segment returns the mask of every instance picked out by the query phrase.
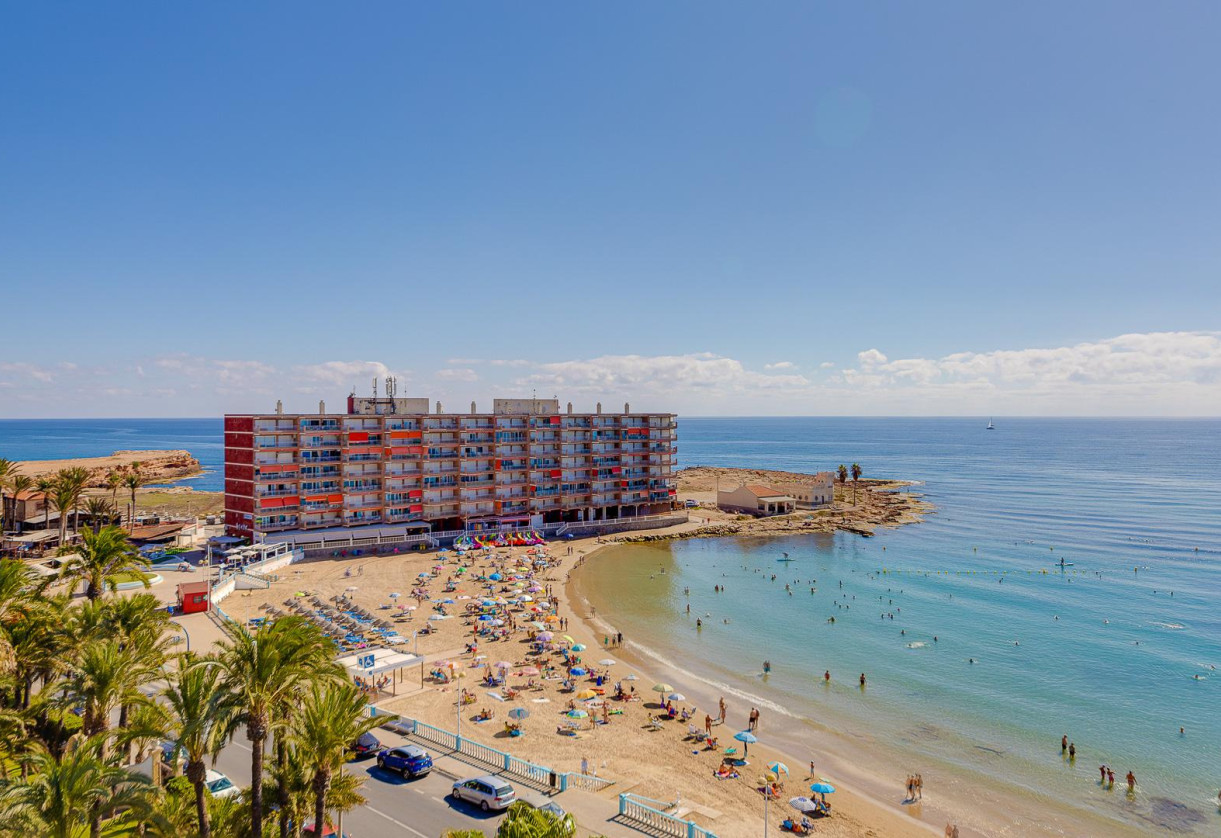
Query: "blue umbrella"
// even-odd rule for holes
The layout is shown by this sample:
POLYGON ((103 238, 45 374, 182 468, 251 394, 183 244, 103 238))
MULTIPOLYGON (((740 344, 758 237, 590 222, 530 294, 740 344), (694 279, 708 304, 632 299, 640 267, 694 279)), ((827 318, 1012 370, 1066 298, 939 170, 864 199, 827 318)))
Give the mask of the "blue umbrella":
POLYGON ((491 622, 494 618, 490 615, 482 615, 478 617, 478 621, 483 622, 491 622))
POLYGON ((582 676, 586 674, 586 670, 581 667, 574 667, 571 671, 571 675, 582 676))
POLYGON ((510 718, 519 720, 529 716, 529 711, 524 708, 515 708, 509 711, 508 715, 510 718))
POLYGON ((488 578, 494 581, 500 581, 503 577, 498 573, 491 573, 488 578))
POLYGON ((743 757, 747 756, 748 752, 748 745, 757 742, 757 738, 750 731, 740 731, 733 736, 733 738, 738 741, 744 743, 743 753, 743 757))
POLYGON ((810 786, 811 791, 822 794, 833 793, 837 790, 833 786, 828 783, 822 782, 817 782, 810 786))

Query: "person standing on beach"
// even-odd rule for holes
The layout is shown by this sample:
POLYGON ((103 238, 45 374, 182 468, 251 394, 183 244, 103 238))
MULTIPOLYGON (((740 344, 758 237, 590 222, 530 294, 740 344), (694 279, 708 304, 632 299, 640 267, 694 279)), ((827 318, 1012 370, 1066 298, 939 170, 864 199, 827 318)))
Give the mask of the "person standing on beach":
POLYGON ((824 674, 824 682, 825 684, 829 684, 831 677, 828 669, 824 674))
POLYGON ((719 701, 719 723, 724 724, 726 717, 726 713, 727 709, 725 701, 722 696, 719 701))
POLYGON ((865 673, 861 673, 859 680, 860 686, 863 689, 866 685, 866 677, 865 673))
POLYGON ((1133 772, 1130 770, 1126 776, 1129 794, 1134 794, 1135 790, 1136 778, 1133 772))
POLYGON ((1100 765, 1100 785, 1105 786, 1106 782, 1106 765, 1100 765))
POLYGON ((917 773, 915 777, 915 785, 918 798, 922 800, 922 788, 923 784, 922 779, 922 774, 917 773))
POLYGON ((705 731, 707 736, 711 736, 712 719, 710 715, 706 713, 704 723, 705 731))
POLYGON ((1068 753, 1070 762, 1075 760, 1076 752, 1075 746, 1074 742, 1069 744, 1068 753))
POLYGON ((1062 755, 1067 752, 1068 744, 1068 739, 1066 734, 1062 736, 1061 747, 1062 751, 1062 755))
POLYGON ((1114 771, 1108 767, 1107 770, 1107 779, 1108 789, 1113 788, 1115 779, 1114 775, 1114 771))

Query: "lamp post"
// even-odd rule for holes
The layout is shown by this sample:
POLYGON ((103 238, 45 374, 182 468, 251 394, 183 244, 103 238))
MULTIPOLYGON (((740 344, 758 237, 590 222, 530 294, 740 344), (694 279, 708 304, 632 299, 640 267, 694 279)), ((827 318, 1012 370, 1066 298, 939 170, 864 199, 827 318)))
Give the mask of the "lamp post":
POLYGON ((185 626, 178 622, 173 620, 169 621, 182 631, 186 641, 186 651, 190 652, 190 636, 185 626))

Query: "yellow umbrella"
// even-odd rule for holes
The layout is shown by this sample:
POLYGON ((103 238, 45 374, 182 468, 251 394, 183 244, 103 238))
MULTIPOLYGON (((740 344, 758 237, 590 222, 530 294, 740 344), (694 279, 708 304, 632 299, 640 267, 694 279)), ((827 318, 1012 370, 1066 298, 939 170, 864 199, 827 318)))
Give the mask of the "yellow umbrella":
POLYGON ((586 689, 576 693, 576 698, 583 700, 597 697, 597 693, 590 689, 586 689))
POLYGON ((575 643, 574 639, 567 635, 563 635, 563 638, 569 642, 570 643, 575 643))
POLYGON ((673 688, 671 685, 663 683, 658 683, 653 686, 652 689, 654 692, 663 693, 668 693, 673 692, 673 688))

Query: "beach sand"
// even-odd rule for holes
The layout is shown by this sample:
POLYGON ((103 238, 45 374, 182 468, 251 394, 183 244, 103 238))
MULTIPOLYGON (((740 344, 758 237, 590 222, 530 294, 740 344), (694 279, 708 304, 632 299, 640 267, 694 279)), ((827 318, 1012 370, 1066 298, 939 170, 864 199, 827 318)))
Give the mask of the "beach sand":
MULTIPOLYGON (((724 838, 742 838, 762 834, 763 798, 754 782, 776 758, 790 767, 782 796, 769 805, 770 828, 778 831, 782 819, 795 812, 786 803, 791 796, 808 795, 808 758, 789 757, 770 747, 751 746, 739 779, 719 780, 712 775, 727 744, 741 747, 731 736, 746 726, 746 707, 732 700, 727 724, 713 726, 721 751, 708 751, 687 738, 687 724, 677 720, 664 722, 659 732, 645 727, 650 714, 657 712, 651 687, 663 676, 672 684, 676 679, 632 659, 627 649, 604 648, 603 636, 572 612, 563 585, 569 571, 603 543, 589 539, 549 546, 554 556, 564 554, 562 564, 541 574, 539 584, 551 586, 561 616, 573 619, 566 633, 589 648, 580 655, 586 664, 603 669, 596 661, 609 657, 620 662, 610 668, 610 683, 633 672, 639 680, 623 682, 625 689, 634 684, 644 701, 607 703, 623 714, 611 716, 609 725, 591 725, 585 719, 576 738, 556 734, 571 696, 559 693, 558 681, 543 681, 543 690, 522 692, 514 701, 498 701, 478 684, 483 672, 463 649, 471 634, 460 618, 428 623, 431 604, 425 601, 411 620, 398 623, 398 630, 409 639, 413 630, 431 624, 437 633, 418 638, 418 648, 430 664, 447 659, 461 661, 463 676, 450 686, 421 681, 419 669, 411 669, 395 687, 400 696, 380 699, 378 709, 406 715, 452 731, 456 726, 457 689, 471 689, 479 700, 463 708, 462 735, 562 771, 579 771, 583 757, 600 775, 617 781, 599 794, 608 801, 608 812, 617 794, 627 792, 668 801, 681 800, 679 811, 724 838), (515 706, 527 708, 532 715, 523 721, 524 736, 509 738, 503 729, 507 711, 515 706), (484 707, 495 711, 494 720, 478 725, 473 717, 484 707)), ((390 603, 389 592, 402 593, 397 603, 406 603, 418 575, 437 564, 437 553, 311 561, 286 568, 269 590, 238 591, 221 605, 231 617, 242 620, 261 615, 264 604, 280 605, 299 591, 308 591, 325 599, 344 592, 373 612, 390 603)), ((841 790, 828 798, 835 815, 817 821, 816 833, 833 836, 925 836, 942 832, 842 786, 838 777, 819 772, 841 790)), ((483 642, 478 649, 488 663, 524 660, 524 632, 506 641, 483 642)), ((450 597, 480 593, 475 582, 463 582, 450 597)), ((702 700, 693 722, 702 728, 704 712, 717 713, 713 705, 702 700)), ((456 567, 450 552, 442 578, 456 567)), ((525 553, 522 548, 498 551, 504 555, 525 553)), ((476 559, 472 567, 488 567, 487 559, 476 559)), ((439 597, 440 584, 433 581, 430 591, 439 597)), ((510 678, 510 684, 524 683, 526 678, 510 678)), ((767 741, 766 721, 759 737, 767 741)), ((679 689, 688 692, 686 683, 673 683, 679 689)))

